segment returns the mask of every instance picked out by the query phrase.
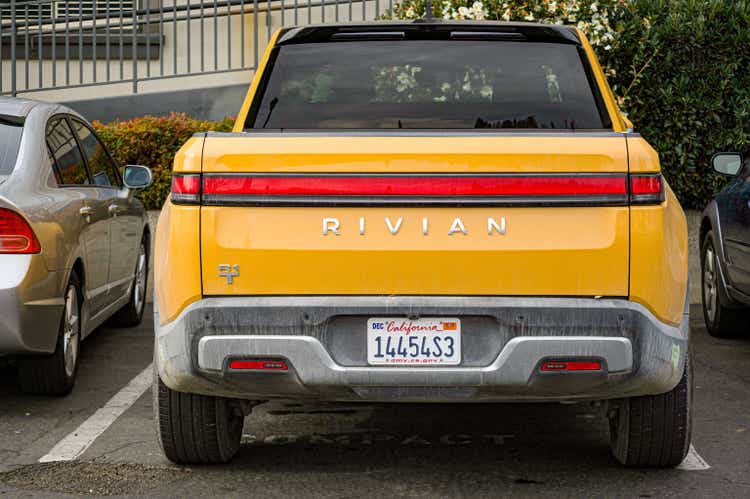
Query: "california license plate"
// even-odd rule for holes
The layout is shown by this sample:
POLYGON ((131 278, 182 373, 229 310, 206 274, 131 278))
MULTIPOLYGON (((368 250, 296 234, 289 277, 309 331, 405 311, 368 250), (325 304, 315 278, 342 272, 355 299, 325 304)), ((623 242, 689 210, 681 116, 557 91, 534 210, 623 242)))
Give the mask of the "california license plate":
POLYGON ((368 364, 373 365, 458 365, 461 361, 461 329, 460 320, 456 318, 422 318, 414 320, 398 318, 370 318, 367 323, 367 344, 368 364))

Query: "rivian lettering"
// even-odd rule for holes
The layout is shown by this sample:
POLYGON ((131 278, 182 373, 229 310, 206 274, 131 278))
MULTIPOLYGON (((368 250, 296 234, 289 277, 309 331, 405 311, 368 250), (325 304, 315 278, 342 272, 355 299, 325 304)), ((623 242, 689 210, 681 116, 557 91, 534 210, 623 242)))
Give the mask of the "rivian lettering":
MULTIPOLYGON (((486 228, 486 234, 491 236, 495 234, 502 235, 506 235, 506 221, 505 217, 487 217, 486 228)), ((340 220, 335 217, 327 217, 322 219, 322 235, 341 235, 344 231, 340 220)), ((394 236, 398 234, 404 222, 404 217, 384 217, 384 224, 388 231, 394 236)), ((452 221, 447 231, 448 235, 452 235, 455 233, 460 233, 464 235, 468 235, 468 231, 464 223, 460 217, 455 217, 452 221)), ((430 232, 430 219, 427 217, 422 217, 418 225, 422 235, 427 236, 430 232)), ((366 229, 369 225, 366 217, 359 217, 358 222, 358 235, 365 236, 367 232, 366 229)))

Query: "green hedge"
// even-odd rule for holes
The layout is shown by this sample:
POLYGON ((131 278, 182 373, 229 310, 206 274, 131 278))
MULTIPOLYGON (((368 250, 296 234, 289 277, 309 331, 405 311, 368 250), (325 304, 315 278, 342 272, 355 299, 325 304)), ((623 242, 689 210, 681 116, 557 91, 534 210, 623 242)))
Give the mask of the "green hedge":
POLYGON ((160 209, 170 190, 173 161, 177 151, 194 133, 206 131, 231 131, 235 119, 229 118, 216 122, 195 120, 184 114, 173 114, 167 117, 159 117, 147 116, 126 121, 117 121, 107 124, 94 121, 93 125, 99 135, 107 145, 118 165, 135 164, 148 166, 152 169, 154 180, 153 186, 138 193, 147 209, 160 209))
POLYGON ((747 151, 750 140, 750 2, 726 0, 637 0, 616 11, 614 22, 617 31, 614 51, 599 51, 603 64, 615 72, 609 80, 637 129, 659 153, 665 175, 684 207, 702 208, 725 182, 725 178, 711 172, 710 159, 713 153, 724 150, 747 151))
MULTIPOLYGON (((602 0, 595 2, 576 0, 456 0, 432 0, 436 15, 460 19, 530 20, 578 25, 590 37, 623 109, 635 124, 636 129, 658 150, 665 175, 685 208, 702 208, 726 180, 710 171, 710 157, 715 152, 723 150, 748 151, 750 140, 750 0, 602 0)), ((96 126, 120 163, 144 164, 153 167, 156 185, 140 195, 149 209, 159 208, 168 193, 174 153, 196 131, 231 129, 232 120, 201 122, 176 114, 166 118, 145 118, 96 126)), ((424 11, 424 0, 408 0, 394 5, 394 17, 418 18, 424 11)))

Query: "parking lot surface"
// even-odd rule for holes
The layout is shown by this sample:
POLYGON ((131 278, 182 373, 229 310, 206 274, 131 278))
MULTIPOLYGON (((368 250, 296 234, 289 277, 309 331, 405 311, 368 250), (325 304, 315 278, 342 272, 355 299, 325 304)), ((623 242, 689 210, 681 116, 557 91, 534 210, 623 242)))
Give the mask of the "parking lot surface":
POLYGON ((152 360, 153 335, 149 309, 141 327, 130 329, 102 328, 84 342, 77 385, 70 396, 58 399, 26 396, 17 389, 12 369, 0 369, 0 497, 66 497, 70 495, 190 497, 312 496, 489 497, 507 496, 602 497, 750 497, 750 334, 737 340, 717 340, 706 335, 699 307, 692 306, 691 330, 695 360, 694 452, 681 470, 642 470, 621 468, 609 455, 607 422, 601 408, 591 404, 571 405, 524 404, 502 405, 414 405, 328 404, 281 401, 262 404, 246 419, 242 448, 232 464, 213 467, 180 467, 169 464, 160 452, 152 422, 151 394, 144 380, 152 360))

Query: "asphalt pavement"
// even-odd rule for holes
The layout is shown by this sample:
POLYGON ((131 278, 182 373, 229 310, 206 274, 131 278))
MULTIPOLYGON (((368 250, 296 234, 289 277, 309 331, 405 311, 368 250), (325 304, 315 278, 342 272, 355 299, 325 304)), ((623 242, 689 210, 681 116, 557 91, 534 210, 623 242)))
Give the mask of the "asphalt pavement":
POLYGON ((324 404, 283 401, 262 404, 246 419, 242 447, 232 464, 212 467, 180 467, 168 463, 159 450, 152 420, 151 394, 141 382, 152 361, 153 337, 150 309, 141 327, 129 329, 101 328, 83 343, 78 382, 72 394, 64 398, 31 397, 18 391, 13 370, 0 368, 0 497, 139 496, 170 497, 497 497, 512 496, 597 497, 750 497, 750 337, 722 341, 707 336, 698 306, 692 306, 691 330, 695 360, 694 460, 683 469, 643 470, 622 468, 609 456, 607 423, 602 408, 591 404, 421 405, 324 404), (83 452, 69 461, 38 462, 73 455, 77 444, 83 452))

